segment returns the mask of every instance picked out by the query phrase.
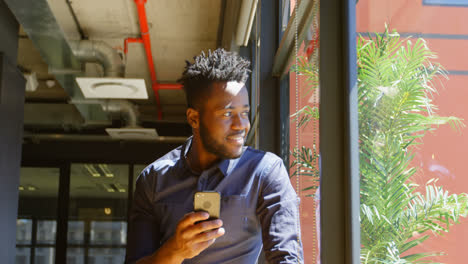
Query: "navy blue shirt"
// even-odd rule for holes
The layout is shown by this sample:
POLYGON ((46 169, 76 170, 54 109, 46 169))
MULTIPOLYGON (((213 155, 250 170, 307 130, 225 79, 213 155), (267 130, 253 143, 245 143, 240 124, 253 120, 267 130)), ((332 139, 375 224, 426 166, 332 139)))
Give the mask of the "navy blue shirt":
POLYGON ((238 263, 255 264, 263 245, 266 259, 270 264, 279 263, 302 263, 303 257, 302 244, 300 240, 300 234, 298 204, 299 200, 292 186, 286 169, 281 159, 274 154, 253 149, 249 147, 244 148, 243 153, 239 158, 223 160, 200 174, 193 172, 188 165, 185 158, 191 143, 190 138, 185 144, 173 150, 144 169, 138 178, 130 218, 126 263, 132 263, 145 256, 152 254, 174 234, 177 224, 185 214, 193 211, 193 196, 196 191, 218 191, 221 195, 221 207, 220 218, 225 229, 225 235, 219 238, 209 247, 194 258, 186 260, 182 263, 217 264, 238 263))

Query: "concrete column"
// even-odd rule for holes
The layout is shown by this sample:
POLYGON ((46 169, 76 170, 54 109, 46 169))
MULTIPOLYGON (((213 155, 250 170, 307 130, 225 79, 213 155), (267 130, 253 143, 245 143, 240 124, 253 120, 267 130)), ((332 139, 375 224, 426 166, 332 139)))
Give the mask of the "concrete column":
POLYGON ((24 103, 25 81, 21 73, 17 68, 16 64, 18 47, 18 32, 19 26, 14 16, 13 16, 3 0, 0 0, 0 36, 2 36, 2 41, 0 41, 0 235, 0 262, 5 263, 15 263, 16 223, 18 207, 18 191, 21 160, 21 151, 23 128, 23 113, 24 103))

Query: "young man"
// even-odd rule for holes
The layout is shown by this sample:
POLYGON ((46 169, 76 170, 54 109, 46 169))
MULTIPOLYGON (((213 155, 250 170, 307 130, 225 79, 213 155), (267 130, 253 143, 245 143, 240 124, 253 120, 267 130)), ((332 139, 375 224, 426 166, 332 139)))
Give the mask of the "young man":
POLYGON ((248 92, 244 84, 248 77, 250 63, 233 53, 219 49, 206 55, 204 53, 194 58, 194 63, 188 63, 181 79, 187 97, 188 107, 186 112, 188 122, 192 128, 193 136, 183 145, 167 154, 144 169, 137 181, 130 221, 126 263, 188 263, 211 264, 236 263, 255 264, 263 245, 267 263, 302 263, 303 256, 298 217, 298 198, 290 183, 288 174, 282 160, 274 154, 244 147, 245 140, 250 128, 248 92), (193 198, 196 191, 218 191, 221 195, 221 206, 220 219, 208 220, 209 215, 204 212, 193 212, 193 198))

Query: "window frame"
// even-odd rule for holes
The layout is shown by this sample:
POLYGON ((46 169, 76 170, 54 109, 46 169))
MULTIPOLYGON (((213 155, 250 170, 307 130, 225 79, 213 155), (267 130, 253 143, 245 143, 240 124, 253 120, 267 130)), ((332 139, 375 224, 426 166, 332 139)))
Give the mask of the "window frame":
POLYGON ((357 78, 356 21, 356 0, 343 1, 337 0, 320 1, 320 67, 320 122, 319 127, 321 151, 320 216, 321 228, 321 263, 337 263, 356 264, 360 263, 359 180, 359 168, 357 78))

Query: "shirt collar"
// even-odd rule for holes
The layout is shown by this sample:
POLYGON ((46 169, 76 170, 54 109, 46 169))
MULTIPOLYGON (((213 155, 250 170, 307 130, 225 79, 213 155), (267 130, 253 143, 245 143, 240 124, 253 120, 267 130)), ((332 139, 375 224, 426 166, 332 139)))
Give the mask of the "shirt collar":
MULTIPOLYGON (((208 169, 208 170, 216 166, 222 173, 224 177, 227 177, 232 171, 237 164, 240 159, 240 156, 239 158, 233 159, 223 159, 212 167, 208 169)), ((186 159, 187 155, 188 152, 192 143, 193 136, 190 136, 183 145, 182 147, 181 154, 180 158, 182 159, 189 170, 191 170, 191 169, 186 159)), ((244 147, 243 150, 243 154, 246 149, 248 147, 244 147)))

